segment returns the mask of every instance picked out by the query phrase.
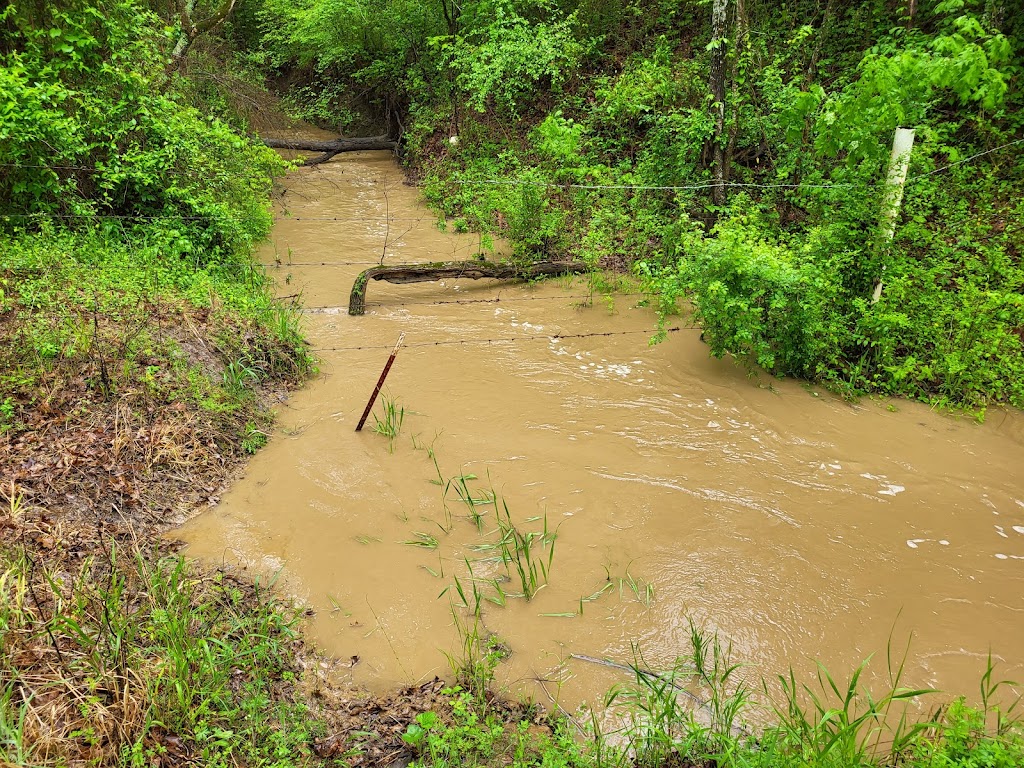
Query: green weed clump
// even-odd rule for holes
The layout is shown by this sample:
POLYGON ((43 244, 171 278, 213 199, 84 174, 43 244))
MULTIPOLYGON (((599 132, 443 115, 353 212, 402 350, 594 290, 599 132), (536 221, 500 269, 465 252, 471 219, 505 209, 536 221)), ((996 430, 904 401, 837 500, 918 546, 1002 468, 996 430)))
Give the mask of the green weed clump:
POLYGON ((557 723, 555 727, 535 725, 526 717, 510 718, 508 713, 494 712, 481 714, 472 696, 466 692, 452 691, 450 720, 446 721, 433 711, 420 714, 404 733, 403 740, 413 749, 416 759, 412 764, 418 768, 445 768, 449 766, 510 766, 514 768, 541 766, 548 768, 597 768, 593 758, 579 745, 567 723, 557 723))
POLYGON ((404 406, 401 406, 395 398, 386 395, 382 397, 381 415, 374 414, 374 432, 387 438, 389 442, 389 450, 393 452, 395 440, 401 432, 406 412, 404 406))
POLYGON ((1010 683, 996 681, 991 662, 982 678, 980 706, 974 707, 961 697, 926 717, 909 714, 933 691, 908 689, 901 685, 902 665, 890 662, 889 688, 876 696, 861 683, 867 662, 855 669, 847 683, 840 682, 822 666, 814 685, 798 683, 793 673, 780 677, 776 686, 763 681, 759 690, 751 687, 749 674, 718 636, 690 624, 691 651, 665 672, 652 671, 635 646, 632 682, 612 689, 605 702, 621 724, 608 729, 593 712, 589 729, 565 714, 541 720, 532 712, 501 712, 478 687, 491 685, 497 659, 486 655, 480 620, 481 594, 475 589, 472 599, 458 590, 474 621, 456 621, 464 641, 462 658, 453 660, 456 669, 476 671, 473 678, 460 677, 467 687, 451 689, 452 712, 420 714, 408 727, 404 739, 417 753, 417 764, 429 768, 454 765, 585 766, 596 768, 863 768, 1013 768, 1024 763, 1024 728, 1014 716, 1015 703, 1002 710, 995 701, 1008 695, 1010 683), (771 725, 755 729, 747 720, 752 716, 771 725))
POLYGON ((0 554, 0 761, 19 766, 102 765, 149 766, 160 761, 190 759, 212 766, 245 765, 289 766, 310 757, 309 744, 319 728, 296 692, 297 612, 253 587, 220 573, 204 574, 193 571, 182 558, 144 552, 129 545, 110 544, 69 571, 18 547, 6 546, 0 554))
POLYGON ((546 513, 543 517, 543 530, 538 532, 523 532, 513 523, 508 506, 504 498, 495 497, 500 501, 500 507, 496 502, 495 507, 499 536, 498 546, 503 564, 508 575, 517 578, 522 591, 521 595, 529 602, 541 588, 546 585, 554 556, 557 531, 549 531, 546 513), (534 549, 534 543, 539 543, 541 552, 537 553, 534 549))

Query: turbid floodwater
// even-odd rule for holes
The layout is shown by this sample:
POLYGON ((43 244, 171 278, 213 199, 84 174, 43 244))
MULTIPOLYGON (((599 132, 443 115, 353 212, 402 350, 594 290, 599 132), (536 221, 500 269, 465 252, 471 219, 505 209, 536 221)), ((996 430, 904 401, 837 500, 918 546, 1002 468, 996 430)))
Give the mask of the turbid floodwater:
MULTIPOLYGON (((664 342, 650 346, 657 319, 637 296, 590 297, 586 280, 553 280, 539 285, 461 281, 408 285, 370 284, 366 316, 349 317, 344 309, 355 275, 370 265, 472 258, 483 245, 477 235, 443 232, 388 153, 357 153, 288 175, 272 240, 261 254, 283 295, 301 293, 308 335, 321 361, 321 375, 283 405, 273 438, 219 503, 178 531, 194 557, 239 565, 277 581, 316 610, 309 631, 320 647, 350 662, 352 682, 377 689, 449 673, 446 655, 459 645, 449 606, 455 575, 468 586, 467 559, 484 600, 483 621, 513 652, 497 671, 502 683, 568 705, 597 702, 622 673, 571 657, 575 654, 629 662, 638 646, 651 667, 665 666, 689 648, 689 619, 718 632, 753 670, 769 676, 789 668, 808 676, 818 659, 843 677, 871 653, 881 674, 890 637, 899 654, 910 640, 905 682, 971 695, 976 691, 989 651, 1009 678, 1024 674, 1024 421, 1019 413, 992 410, 983 425, 904 401, 846 401, 793 381, 750 378, 734 363, 714 360, 684 317, 664 342), (508 595, 521 591, 519 577, 497 558, 498 527, 491 492, 521 532, 557 532, 547 583, 531 601, 508 595), (399 334, 406 338, 384 393, 406 411, 397 440, 353 428, 399 334), (459 475, 480 505, 467 505, 458 497, 459 475)), ((549 551, 538 538, 532 551, 547 563, 549 551)))

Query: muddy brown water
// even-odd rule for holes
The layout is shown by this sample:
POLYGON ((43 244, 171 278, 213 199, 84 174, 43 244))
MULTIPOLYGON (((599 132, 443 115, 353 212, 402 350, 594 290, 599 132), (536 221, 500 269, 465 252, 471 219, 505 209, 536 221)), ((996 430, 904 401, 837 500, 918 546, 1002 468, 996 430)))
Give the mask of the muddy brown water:
MULTIPOLYGON (((974 694, 990 650, 1007 677, 1024 675, 1024 419, 1016 412, 992 411, 982 426, 911 403, 864 400, 854 405, 791 381, 752 381, 733 363, 710 359, 697 330, 685 329, 650 347, 655 317, 631 295, 586 304, 586 282, 557 280, 535 285, 463 281, 399 286, 371 283, 366 316, 349 318, 344 308, 355 274, 373 263, 421 262, 470 257, 480 249, 479 237, 442 232, 387 153, 359 153, 289 174, 273 241, 261 254, 284 294, 303 293, 308 334, 321 359, 322 375, 289 399, 272 439, 221 501, 177 531, 194 557, 242 566, 277 582, 315 609, 309 632, 322 649, 352 662, 351 681, 375 690, 449 673, 446 656, 459 646, 445 590, 471 561, 482 593, 498 597, 491 580, 506 573, 487 546, 497 540, 493 506, 483 505, 480 531, 456 494, 430 482, 467 474, 472 492, 496 491, 523 532, 558 528, 549 582, 530 602, 509 596, 504 607, 484 601, 483 621, 513 652, 498 670, 498 680, 541 701, 596 705, 623 673, 572 658, 576 654, 629 662, 638 646, 651 667, 664 667, 689 648, 689 618, 721 634, 757 674, 773 675, 791 667, 806 677, 817 659, 843 677, 871 653, 884 673, 887 642, 910 647, 905 681, 958 693, 974 694), (406 409, 397 440, 353 429, 392 345, 402 331, 407 336, 385 390, 406 409)), ((518 592, 517 581, 501 580, 505 592, 518 592)))

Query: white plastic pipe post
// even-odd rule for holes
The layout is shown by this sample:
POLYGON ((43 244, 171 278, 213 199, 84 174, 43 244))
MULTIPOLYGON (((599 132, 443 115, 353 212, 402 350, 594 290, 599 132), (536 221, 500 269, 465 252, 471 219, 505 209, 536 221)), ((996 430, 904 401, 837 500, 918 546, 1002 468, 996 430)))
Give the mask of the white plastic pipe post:
MULTIPOLYGON (((887 189, 882 212, 882 234, 886 240, 891 240, 894 235, 897 217, 900 209, 915 136, 915 129, 897 128, 895 132, 887 176, 887 189)), ((872 305, 881 298, 883 283, 881 276, 875 286, 872 297, 872 305)))

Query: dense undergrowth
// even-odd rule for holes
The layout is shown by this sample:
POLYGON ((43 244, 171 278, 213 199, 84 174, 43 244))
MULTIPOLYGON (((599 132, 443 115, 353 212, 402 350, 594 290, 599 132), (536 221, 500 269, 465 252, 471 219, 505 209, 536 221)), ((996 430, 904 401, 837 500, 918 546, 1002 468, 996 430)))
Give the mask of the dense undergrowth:
POLYGON ((728 354, 771 373, 822 381, 844 394, 886 393, 982 413, 989 402, 1024 405, 1024 282, 1021 192, 1024 181, 1021 72, 1024 23, 1009 3, 992 0, 819 2, 575 0, 481 0, 422 4, 398 0, 247 0, 235 36, 252 58, 304 82, 298 98, 315 114, 345 125, 354 103, 371 104, 403 138, 406 163, 422 180, 427 198, 459 227, 497 232, 510 240, 520 258, 577 255, 597 265, 635 269, 664 314, 691 305, 714 355, 728 354), (880 222, 889 149, 897 125, 917 130, 905 198, 892 243, 880 222), (713 8, 725 5, 720 30, 712 30, 713 8), (873 287, 884 276, 882 299, 872 304, 873 287))
POLYGON ((152 540, 197 505, 215 498, 231 469, 265 442, 275 398, 314 369, 294 309, 273 299, 268 281, 252 259, 252 248, 269 233, 271 181, 288 167, 277 155, 245 136, 231 93, 169 65, 176 26, 137 0, 67 0, 51 3, 0 2, 0 475, 5 503, 0 510, 0 765, 174 765, 195 761, 208 765, 290 765, 310 751, 312 726, 294 682, 299 648, 293 611, 264 596, 252 583, 189 567, 152 540))
POLYGON ((0 11, 0 168, 0 465, 5 481, 16 481, 31 504, 115 517, 146 513, 169 523, 194 503, 214 495, 234 461, 263 444, 274 393, 306 378, 313 366, 293 310, 273 300, 267 280, 252 258, 252 248, 269 233, 271 181, 287 167, 276 154, 241 133, 245 121, 231 108, 229 95, 167 64, 175 29, 137 0, 69 0, 43 4, 5 3, 0 11))
MULTIPOLYGON (((791 678, 770 682, 772 727, 749 734, 752 694, 716 639, 694 631, 692 655, 664 674, 636 666, 635 680, 610 697, 624 724, 612 732, 501 701, 492 691, 498 648, 479 632, 480 600, 455 612, 464 640, 454 688, 432 681, 381 702, 334 691, 303 653, 294 610, 244 578, 202 571, 148 540, 184 509, 213 496, 234 461, 263 444, 273 391, 304 379, 313 365, 291 309, 275 301, 250 251, 269 231, 271 182, 286 164, 245 135, 247 108, 267 72, 299 84, 289 97, 307 116, 352 125, 355 88, 401 132, 409 167, 456 228, 492 231, 511 239, 518 259, 573 254, 600 266, 636 269, 667 313, 684 296, 691 300, 715 354, 735 353, 771 371, 819 379, 847 392, 882 391, 975 409, 993 401, 1021 404, 1020 153, 1010 146, 930 176, 921 175, 1018 137, 1020 20, 998 3, 915 3, 909 20, 890 4, 745 3, 725 38, 712 41, 704 23, 708 3, 543 0, 415 3, 404 0, 240 0, 218 31, 201 24, 183 38, 184 18, 213 19, 225 3, 128 0, 62 0, 0 4, 0 471, 5 487, 0 515, 0 765, 385 765, 410 752, 419 765, 681 766, 1018 766, 1024 762, 1021 728, 994 704, 1006 693, 987 670, 975 706, 958 699, 924 720, 899 721, 900 703, 921 696, 898 685, 872 699, 855 672, 848 686, 823 677, 806 689, 791 678), (897 238, 879 243, 877 221, 887 138, 898 122, 917 126, 920 136, 897 238), (727 50, 727 129, 715 139, 706 81, 713 52, 727 50), (717 202, 702 187, 714 179, 714 145, 725 153, 729 182, 804 186, 734 188, 717 202), (886 286, 880 303, 865 300, 884 265, 886 286)), ((530 546, 512 536, 525 595, 530 546)))
MULTIPOLYGON (((6 544, 0 554, 0 761, 15 766, 72 765, 173 765, 196 761, 203 765, 294 765, 309 753, 318 723, 308 715, 296 682, 296 612, 263 594, 259 587, 223 574, 198 574, 180 558, 168 556, 99 527, 96 541, 56 533, 57 543, 45 552, 6 544), (72 547, 71 557, 55 558, 55 547, 72 547), (84 544, 93 552, 73 552, 84 544)), ((16 530, 28 540, 55 534, 44 522, 23 514, 15 497, 0 522, 8 532, 16 530)))

